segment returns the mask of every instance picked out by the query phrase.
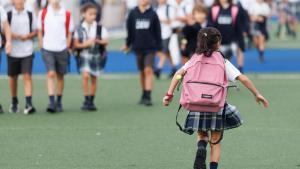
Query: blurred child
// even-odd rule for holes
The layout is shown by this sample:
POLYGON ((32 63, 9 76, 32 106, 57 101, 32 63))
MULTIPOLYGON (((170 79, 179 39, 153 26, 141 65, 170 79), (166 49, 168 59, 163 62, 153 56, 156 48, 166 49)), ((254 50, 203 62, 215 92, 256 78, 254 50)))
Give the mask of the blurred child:
POLYGON ((244 37, 243 35, 245 15, 241 12, 242 10, 237 6, 233 4, 233 0, 216 0, 214 4, 211 8, 208 17, 209 26, 214 27, 221 31, 222 39, 222 44, 221 51, 225 54, 225 58, 229 59, 236 54, 237 58, 238 65, 238 69, 243 73, 244 60, 243 51, 245 50, 244 37))
POLYGON ((97 109, 94 103, 95 96, 97 87, 97 79, 100 74, 102 68, 101 61, 101 56, 105 54, 105 48, 108 43, 108 33, 105 27, 98 25, 96 20, 97 14, 97 6, 92 3, 87 3, 83 5, 81 10, 84 20, 75 31, 74 40, 75 38, 74 45, 75 49, 80 49, 79 57, 80 61, 80 71, 82 75, 83 92, 85 97, 85 100, 81 108, 83 110, 95 111, 97 109))
POLYGON ((172 35, 172 28, 171 23, 175 20, 176 16, 174 8, 171 5, 167 4, 167 0, 158 0, 158 7, 156 10, 156 12, 159 18, 161 26, 162 46, 162 51, 157 53, 159 57, 159 62, 157 68, 154 72, 156 77, 159 79, 161 74, 161 71, 167 58, 170 62, 171 68, 170 78, 171 76, 172 78, 176 71, 176 67, 173 62, 170 53, 169 47, 170 39, 172 35))
POLYGON ((252 25, 252 32, 254 43, 258 50, 259 54, 259 58, 260 62, 264 62, 265 45, 266 41, 268 38, 267 21, 270 14, 271 14, 271 10, 268 4, 262 0, 255 0, 252 5, 249 11, 250 17, 251 15, 252 25))
POLYGON ((197 36, 196 36, 201 29, 207 26, 207 19, 206 21, 207 13, 207 8, 201 5, 196 5, 193 10, 193 24, 189 25, 187 25, 184 27, 182 33, 183 31, 184 38, 182 42, 181 49, 182 47, 183 63, 185 64, 195 52, 196 51, 197 41, 197 36))
POLYGON ((18 77, 21 73, 23 75, 24 87, 26 104, 25 105, 24 114, 30 114, 36 111, 32 103, 32 80, 31 76, 33 63, 34 53, 33 38, 37 35, 35 15, 31 12, 26 10, 24 6, 26 0, 12 0, 14 7, 8 14, 8 21, 10 25, 12 34, 12 49, 11 53, 7 56, 8 68, 8 72, 10 87, 12 98, 12 102, 10 107, 9 112, 14 113, 19 112, 18 99, 17 95, 18 77))
POLYGON ((136 56, 138 69, 140 72, 140 82, 143 93, 141 99, 139 103, 146 106, 152 106, 151 94, 153 87, 153 75, 154 57, 157 51, 161 50, 162 46, 161 32, 160 23, 159 19, 155 11, 151 8, 150 4, 150 0, 139 0, 138 7, 132 10, 129 15, 127 21, 127 35, 126 44, 123 48, 124 51, 128 51, 130 47, 135 52, 136 56))
MULTIPOLYGON (((7 14, 3 7, 2 7, 0 3, 0 31, 4 33, 2 34, 4 35, 6 40, 5 47, 6 54, 10 54, 11 52, 11 33, 9 24, 7 20, 7 14)), ((3 46, 2 42, 3 38, 1 33, 0 36, 0 67, 1 65, 1 59, 2 55, 1 54, 1 47, 3 46)), ((0 113, 3 113, 3 109, 1 103, 0 106, 0 113)))
MULTIPOLYGON (((211 131, 210 148, 211 148, 210 155, 210 169, 217 169, 220 158, 221 150, 220 138, 222 138, 222 131, 228 129, 239 127, 242 123, 239 113, 235 106, 226 103, 225 99, 225 104, 223 108, 218 109, 218 112, 201 112, 190 110, 186 120, 184 132, 185 131, 190 134, 194 132, 198 132, 198 147, 194 165, 194 169, 206 169, 206 156, 207 152, 206 148, 208 143, 208 132, 211 131)), ((176 74, 172 80, 166 95, 163 99, 163 105, 167 106, 171 103, 174 91, 179 82, 178 76, 185 78, 190 77, 194 72, 188 71, 193 67, 200 66, 202 59, 206 64, 217 65, 223 68, 217 72, 221 73, 217 76, 224 78, 226 83, 224 91, 228 84, 227 80, 232 81, 238 80, 251 91, 255 99, 259 104, 261 103, 266 107, 268 107, 269 103, 258 91, 252 82, 228 61, 223 59, 222 55, 219 51, 221 44, 221 40, 222 38, 220 32, 214 28, 203 28, 198 35, 198 41, 196 53, 176 74)), ((209 90, 214 86, 213 82, 201 82, 200 79, 190 79, 190 83, 194 82, 195 85, 192 91, 201 90, 205 88, 209 90)), ((192 98, 202 99, 208 102, 208 100, 213 99, 213 95, 202 94, 202 96, 198 97, 193 95, 192 98)), ((205 75, 209 79, 217 80, 208 76, 212 74, 212 72, 201 72, 198 74, 194 74, 197 78, 205 75)), ((187 85, 188 83, 183 82, 183 85, 187 85)), ((210 91, 202 91, 206 93, 210 91)))
POLYGON ((74 27, 72 18, 71 13, 61 6, 60 1, 62 0, 48 0, 49 4, 46 8, 42 9, 40 13, 38 19, 38 32, 39 46, 42 52, 42 56, 47 69, 47 83, 49 99, 49 104, 47 108, 47 112, 54 113, 63 111, 62 99, 64 87, 64 77, 68 70, 69 58, 69 50, 71 43, 71 38, 74 27))

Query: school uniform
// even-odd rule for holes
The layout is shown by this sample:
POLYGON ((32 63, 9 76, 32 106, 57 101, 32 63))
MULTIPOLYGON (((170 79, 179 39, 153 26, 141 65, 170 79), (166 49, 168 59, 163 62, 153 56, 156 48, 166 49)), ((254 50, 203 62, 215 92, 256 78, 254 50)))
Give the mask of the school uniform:
POLYGON ((249 10, 249 14, 251 15, 260 16, 264 17, 264 21, 262 22, 253 22, 251 26, 251 32, 253 36, 257 36, 262 35, 267 39, 268 39, 267 23, 267 19, 271 12, 271 10, 268 4, 264 2, 265 3, 262 3, 254 2, 251 6, 249 10))
MULTIPOLYGON (((22 73, 23 74, 27 73, 30 74, 32 73, 32 69, 34 54, 34 47, 33 40, 31 39, 24 41, 17 39, 13 39, 12 42, 12 49, 10 55, 9 54, 7 58, 8 66, 8 71, 7 71, 9 76, 16 76, 22 73)), ((13 34, 22 35, 27 35, 29 34, 37 29, 35 17, 33 13, 28 11, 24 9, 25 10, 18 12, 14 7, 12 10, 8 12, 8 21, 10 25, 11 31, 13 34)))
POLYGON ((214 19, 212 15, 213 15, 212 10, 213 6, 211 9, 208 16, 208 26, 214 27, 218 29, 220 32, 222 36, 222 40, 221 44, 222 46, 221 50, 224 54, 226 58, 231 58, 234 52, 235 54, 238 47, 244 51, 245 50, 245 46, 243 34, 244 26, 244 19, 245 19, 241 9, 238 6, 238 12, 236 18, 232 18, 232 10, 233 6, 229 6, 229 7, 225 9, 220 6, 219 7, 220 9, 218 14, 216 18, 214 19))
POLYGON ((172 28, 171 24, 167 24, 162 22, 163 21, 170 20, 174 20, 176 17, 175 11, 173 7, 171 5, 167 4, 163 5, 160 5, 156 10, 156 12, 159 18, 161 27, 162 45, 162 51, 165 53, 169 53, 169 46, 170 38, 172 35, 172 28))
MULTIPOLYGON (((203 131, 203 132, 210 131, 219 131, 226 130, 234 128, 236 128, 242 125, 243 121, 241 119, 240 114, 236 107, 230 104, 227 104, 225 111, 225 118, 223 114, 223 109, 222 109, 218 112, 201 112, 189 111, 185 122, 184 131, 189 134, 193 134, 194 132, 203 131)), ((241 73, 238 69, 233 66, 228 60, 225 60, 225 64, 226 74, 229 81, 235 81, 235 80, 241 73)), ((187 62, 181 69, 186 70, 189 66, 189 62, 187 62)))
MULTIPOLYGON (((103 55, 99 44, 96 44, 95 46, 81 50, 79 55, 80 63, 80 72, 87 72, 92 75, 96 77, 100 75, 100 72, 102 68, 101 63, 101 55, 103 55)), ((99 26, 96 21, 91 25, 90 25, 85 22, 81 23, 83 24, 80 24, 76 31, 75 30, 74 38, 79 40, 83 42, 88 40, 91 39, 97 39, 95 38, 104 39, 108 39, 108 32, 106 28, 102 26, 99 26), (98 30, 96 29, 101 29, 101 37, 97 37, 98 30)))
POLYGON ((159 19, 155 11, 149 6, 144 13, 141 12, 138 7, 135 8, 131 11, 127 20, 127 32, 126 45, 131 48, 136 54, 137 59, 137 63, 139 71, 143 71, 146 66, 154 67, 154 56, 157 50, 161 50, 162 46, 161 30, 160 23, 159 19))
POLYGON ((199 24, 201 23, 196 23, 192 25, 187 25, 183 28, 182 32, 184 37, 185 40, 186 38, 187 43, 186 45, 186 49, 182 51, 182 56, 190 58, 195 52, 197 47, 197 40, 198 34, 201 29, 206 27, 207 23, 199 24))
POLYGON ((54 71, 59 73, 63 75, 67 73, 67 69, 69 61, 69 54, 67 46, 67 32, 73 32, 74 28, 72 17, 70 17, 68 28, 66 31, 66 26, 67 18, 66 16, 68 11, 62 7, 57 11, 53 9, 53 8, 50 4, 47 8, 47 12, 44 18, 44 23, 42 20, 43 9, 39 14, 37 27, 40 30, 44 29, 43 36, 43 44, 42 55, 48 72, 49 71, 54 71))

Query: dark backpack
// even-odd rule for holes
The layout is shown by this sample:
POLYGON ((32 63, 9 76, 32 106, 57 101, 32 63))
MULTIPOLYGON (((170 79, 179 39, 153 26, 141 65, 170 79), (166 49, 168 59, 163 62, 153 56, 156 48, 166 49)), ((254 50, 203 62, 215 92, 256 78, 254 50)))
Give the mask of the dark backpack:
MULTIPOLYGON (((33 18, 33 13, 29 11, 27 11, 28 16, 29 20, 29 28, 30 32, 32 32, 32 28, 33 18)), ((12 19, 12 15, 13 17, 12 12, 13 11, 9 11, 7 14, 8 23, 11 25, 12 19)))
MULTIPOLYGON (((107 60, 107 54, 106 47, 103 45, 99 45, 100 57, 100 66, 103 70, 105 68, 107 60)), ((78 39, 81 44, 84 40, 84 36, 88 34, 87 33, 85 29, 83 28, 81 24, 76 28, 76 32, 78 33, 78 39)), ((74 55, 77 57, 75 57, 77 65, 78 71, 79 73, 79 69, 81 64, 80 52, 81 54, 82 49, 76 49, 75 47, 74 51, 74 55)), ((96 39, 97 38, 101 40, 102 34, 102 27, 101 25, 97 25, 96 35, 96 39)))

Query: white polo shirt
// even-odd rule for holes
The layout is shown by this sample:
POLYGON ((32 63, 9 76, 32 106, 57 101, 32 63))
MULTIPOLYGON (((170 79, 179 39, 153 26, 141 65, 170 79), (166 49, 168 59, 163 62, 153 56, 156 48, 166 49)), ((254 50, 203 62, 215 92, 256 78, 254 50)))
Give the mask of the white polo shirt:
MULTIPOLYGON (((48 11, 47 11, 44 22, 44 29, 43 44, 43 48, 50 51, 57 52, 62 51, 67 48, 66 24, 66 14, 67 10, 65 8, 61 7, 58 11, 53 9, 51 5, 50 4, 47 8, 48 11)), ((40 11, 38 18, 37 26, 39 30, 42 30, 42 11, 40 11)), ((71 17, 70 21, 69 32, 73 32, 74 28, 72 17, 71 17)))
POLYGON ((162 21, 171 20, 175 20, 176 18, 176 14, 174 9, 170 4, 167 11, 167 5, 159 5, 156 11, 157 14, 159 18, 161 26, 161 31, 162 39, 167 39, 171 37, 172 33, 172 28, 171 24, 173 23, 167 24, 162 22, 162 21))
MULTIPOLYGON (((1 28, 1 32, 3 32, 3 30, 4 22, 7 21, 7 14, 3 7, 1 5, 0 8, 0 20, 1 28)), ((0 35, 0 46, 2 46, 2 35, 0 35)))
MULTIPOLYGON (((13 7, 12 14, 12 18, 10 26, 11 26, 11 32, 18 35, 26 35, 30 34, 30 28, 29 23, 30 25, 30 20, 28 15, 27 10, 22 10, 24 11, 19 12, 14 8, 13 7)), ((29 56, 33 54, 34 50, 33 40, 32 39, 30 40, 22 41, 17 39, 13 39, 12 42, 12 50, 10 56, 14 57, 21 58, 29 56)), ((32 23, 31 27, 34 32, 37 28, 36 23, 36 19, 34 13, 32 16, 32 23)))

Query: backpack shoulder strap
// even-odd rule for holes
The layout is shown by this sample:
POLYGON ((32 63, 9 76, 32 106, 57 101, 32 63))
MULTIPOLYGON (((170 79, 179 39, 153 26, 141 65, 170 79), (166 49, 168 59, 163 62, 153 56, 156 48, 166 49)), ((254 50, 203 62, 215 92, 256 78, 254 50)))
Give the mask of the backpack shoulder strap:
POLYGON ((170 9, 170 5, 168 3, 166 6, 166 15, 167 19, 170 19, 170 14, 169 13, 170 9))
POLYGON ((42 33, 44 36, 45 28, 45 20, 47 12, 47 7, 46 7, 42 9, 41 17, 42 27, 42 33))
POLYGON ((233 25, 235 25, 237 21, 237 17, 239 12, 239 10, 238 6, 234 5, 233 5, 231 9, 231 13, 233 25))
POLYGON ((29 20, 29 26, 30 30, 29 28, 31 34, 32 31, 32 27, 33 19, 33 13, 29 11, 27 11, 28 16, 29 20))
POLYGON ((214 5, 211 9, 212 19, 213 22, 216 22, 220 11, 220 6, 215 5, 215 7, 214 5))
POLYGON ((11 26, 12 16, 12 11, 8 11, 10 12, 7 12, 7 16, 8 22, 11 26))
POLYGON ((102 39, 102 26, 101 25, 97 25, 97 32, 96 30, 97 34, 97 38, 102 39))
POLYGON ((70 11, 66 11, 66 24, 65 22, 66 26, 65 25, 66 29, 66 35, 67 37, 70 31, 69 30, 70 27, 71 13, 70 11))
POLYGON ((76 30, 78 34, 78 38, 79 42, 81 42, 82 43, 84 39, 84 34, 86 33, 84 28, 80 23, 77 28, 76 29, 76 30))

